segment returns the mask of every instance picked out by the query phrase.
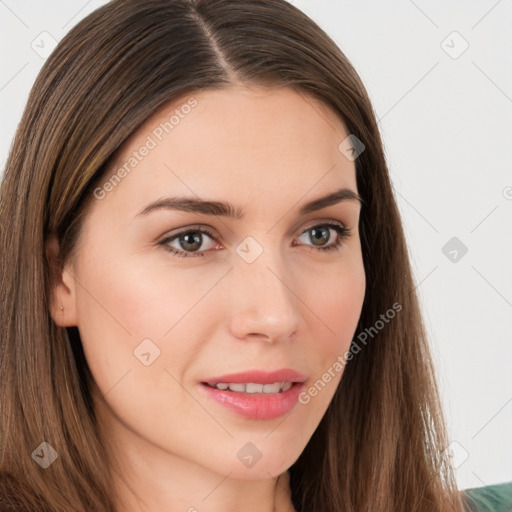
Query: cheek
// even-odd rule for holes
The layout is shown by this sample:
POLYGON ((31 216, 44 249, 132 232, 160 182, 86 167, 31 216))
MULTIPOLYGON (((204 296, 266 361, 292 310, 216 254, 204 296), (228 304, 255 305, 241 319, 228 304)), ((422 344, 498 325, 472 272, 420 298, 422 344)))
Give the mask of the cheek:
MULTIPOLYGON (((128 394, 132 397, 155 397, 155 390, 161 390, 164 395, 176 384, 172 377, 183 383, 186 379, 187 371, 208 342, 206 333, 222 316, 222 305, 215 291, 216 284, 220 282, 227 269, 218 266, 192 267, 179 269, 160 257, 152 259, 150 255, 130 255, 128 251, 123 254, 108 253, 91 250, 78 267, 77 280, 83 285, 77 287, 77 307, 79 314, 78 326, 86 359, 99 389, 105 393, 114 387, 126 389, 128 381, 139 382, 128 394)), ((174 401, 177 395, 174 390, 171 396, 174 401)))
MULTIPOLYGON (((132 258, 97 253, 91 251, 88 258, 83 260, 77 271, 77 294, 78 326, 88 364, 101 390, 106 393, 126 372, 137 372, 146 367, 144 363, 150 362, 152 367, 161 366, 175 372, 178 379, 181 367, 187 364, 187 358, 194 348, 191 344, 195 338, 190 329, 199 328, 198 319, 193 315, 194 307, 216 279, 213 275, 204 281, 194 280, 194 286, 190 286, 191 276, 184 272, 166 270, 154 265, 140 265, 132 258), (188 340, 178 339, 186 334, 188 340)), ((146 372, 140 381, 155 385, 156 372, 146 372)))
MULTIPOLYGON (((86 322, 90 324, 93 316, 97 326, 123 337, 129 336, 133 343, 136 339, 155 338, 162 341, 172 338, 180 324, 188 323, 191 316, 195 321, 199 320, 194 313, 195 307, 205 298, 222 276, 222 269, 200 269, 196 268, 180 269, 170 265, 166 266, 161 257, 156 262, 147 256, 147 262, 141 263, 145 258, 140 256, 116 258, 115 263, 107 263, 100 266, 94 265, 94 254, 89 264, 85 263, 81 270, 81 279, 87 286, 80 294, 78 307, 82 324, 86 324, 85 314, 89 316, 86 322)), ((204 309, 202 313, 204 319, 204 309)))
POLYGON ((185 442, 176 432, 189 432, 191 423, 201 425, 201 410, 193 407, 180 385, 205 340, 200 332, 214 303, 200 300, 219 278, 211 273, 203 280, 194 280, 194 286, 190 286, 191 274, 163 268, 157 265, 138 265, 128 258, 113 258, 103 265, 94 265, 98 255, 92 255, 81 263, 77 279, 84 285, 77 290, 77 307, 79 314, 79 329, 86 360, 99 391, 105 396, 109 407, 125 425, 129 425, 144 438, 154 428, 156 438, 177 446, 185 442), (163 426, 161 432, 155 428, 156 424, 163 426))
POLYGON ((364 299, 366 282, 362 258, 349 259, 347 264, 340 264, 335 271, 327 270, 325 275, 316 278, 321 284, 317 286, 311 286, 309 290, 314 290, 314 297, 309 293, 308 300, 320 320, 316 323, 318 331, 317 339, 322 340, 319 346, 324 356, 324 363, 328 362, 325 358, 334 359, 348 349, 353 338, 360 316, 364 299))
POLYGON ((314 372, 310 377, 304 390, 299 399, 299 404, 304 410, 304 421, 308 426, 310 431, 314 430, 327 410, 342 377, 348 352, 360 317, 365 293, 366 282, 363 262, 359 252, 352 258, 347 258, 334 271, 332 267, 321 273, 315 273, 315 285, 308 286, 307 303, 315 314, 309 323, 311 331, 310 343, 304 351, 308 358, 308 363, 314 372))

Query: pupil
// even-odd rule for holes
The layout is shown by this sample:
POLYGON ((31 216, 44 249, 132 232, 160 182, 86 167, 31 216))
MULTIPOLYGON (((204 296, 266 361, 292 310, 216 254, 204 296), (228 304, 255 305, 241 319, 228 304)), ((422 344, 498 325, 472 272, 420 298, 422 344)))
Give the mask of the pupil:
POLYGON ((312 241, 317 245, 322 245, 322 243, 317 244, 316 242, 327 242, 329 238, 329 232, 327 228, 323 228, 319 229, 313 229, 311 233, 312 235, 312 241))
POLYGON ((198 250, 201 245, 201 235, 200 233, 196 233, 192 234, 191 233, 187 233, 187 234, 181 236, 181 244, 184 249, 188 249, 189 250, 194 251, 198 250), (187 244, 192 245, 192 247, 188 246, 187 248, 187 244))

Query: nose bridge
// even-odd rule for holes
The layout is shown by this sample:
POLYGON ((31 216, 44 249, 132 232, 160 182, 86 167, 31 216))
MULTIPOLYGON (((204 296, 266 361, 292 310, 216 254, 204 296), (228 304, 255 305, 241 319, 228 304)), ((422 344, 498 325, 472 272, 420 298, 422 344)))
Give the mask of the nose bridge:
POLYGON ((232 279, 237 281, 235 286, 233 329, 237 336, 242 338, 249 334, 259 334, 269 336, 272 340, 289 337, 295 332, 299 319, 297 298, 293 292, 292 276, 288 268, 284 264, 281 251, 275 246, 265 248, 254 240, 246 239, 237 249, 238 257, 235 261, 232 279))

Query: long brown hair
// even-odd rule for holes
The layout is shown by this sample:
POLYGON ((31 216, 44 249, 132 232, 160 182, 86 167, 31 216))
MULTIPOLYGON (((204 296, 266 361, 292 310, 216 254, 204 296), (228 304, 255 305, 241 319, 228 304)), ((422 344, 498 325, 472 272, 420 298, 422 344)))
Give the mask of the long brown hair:
POLYGON ((291 497, 297 512, 428 511, 462 511, 462 507, 446 452, 447 441, 434 374, 412 276, 401 220, 393 195, 376 118, 364 86, 351 64, 329 36, 302 12, 283 0, 114 0, 89 15, 64 37, 43 67, 33 87, 7 161, 0 199, 0 283, 3 296, 0 311, 0 405, 2 438, 0 472, 26 510, 114 512, 110 466, 106 454, 106 442, 97 430, 90 394, 91 375, 86 364, 77 328, 59 328, 50 316, 50 265, 44 251, 49 234, 57 234, 63 261, 72 256, 93 191, 114 154, 143 122, 167 102, 204 90, 227 88, 236 84, 291 88, 324 101, 366 147, 356 160, 357 188, 364 201, 360 216, 360 232, 367 287, 362 312, 356 332, 368 331, 394 303, 402 309, 348 361, 340 384, 323 419, 304 450, 290 470, 291 497), (30 456, 45 441, 58 452, 58 460, 44 470, 30 456))

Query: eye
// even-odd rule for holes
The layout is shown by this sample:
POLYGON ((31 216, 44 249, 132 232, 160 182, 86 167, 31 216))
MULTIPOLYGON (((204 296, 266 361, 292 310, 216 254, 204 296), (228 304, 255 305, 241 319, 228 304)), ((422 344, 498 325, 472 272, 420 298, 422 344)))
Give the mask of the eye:
POLYGON ((305 230, 299 239, 304 237, 313 243, 312 250, 325 251, 337 250, 341 249, 343 240, 348 239, 351 235, 350 229, 338 223, 325 223, 323 224, 319 224, 305 230), (330 241, 331 241, 329 245, 325 245, 330 241), (330 240, 334 239, 334 243, 330 240))
MULTIPOLYGON (((207 251, 215 247, 216 242, 212 231, 208 229, 203 228, 201 229, 190 229, 184 230, 164 239, 158 245, 164 246, 164 249, 179 257, 205 256, 207 251), (205 236, 212 240, 213 246, 201 249, 203 245, 205 236), (179 247, 169 245, 174 242, 179 247)), ((312 242, 311 250, 324 251, 340 250, 342 245, 343 240, 348 239, 351 235, 350 229, 339 223, 330 222, 316 225, 307 229, 300 235, 299 240, 304 237, 312 242)))
POLYGON ((204 242, 204 237, 205 235, 213 240, 213 234, 210 230, 202 228, 204 229, 190 229, 182 231, 170 237, 165 238, 158 244, 164 246, 165 249, 174 254, 181 257, 198 256, 204 256, 207 249, 200 249, 204 242), (180 247, 177 248, 170 245, 170 243, 176 241, 180 247))

